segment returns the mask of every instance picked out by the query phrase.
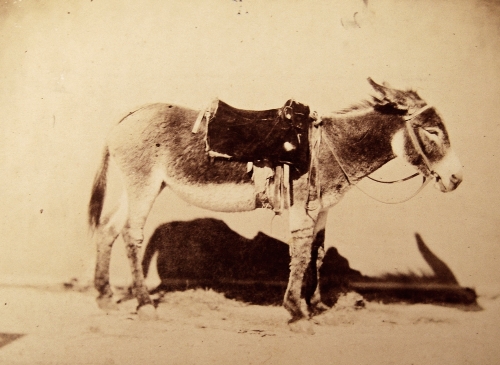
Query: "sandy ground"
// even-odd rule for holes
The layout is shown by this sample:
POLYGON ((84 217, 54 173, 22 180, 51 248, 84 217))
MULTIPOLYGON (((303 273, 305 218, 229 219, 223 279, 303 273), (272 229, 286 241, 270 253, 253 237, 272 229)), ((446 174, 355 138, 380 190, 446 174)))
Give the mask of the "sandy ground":
POLYGON ((0 287, 1 308, 0 313, 0 332, 25 335, 0 349, 0 364, 285 364, 500 364, 500 349, 497 342, 500 334, 500 295, 480 296, 479 303, 485 310, 472 312, 442 306, 366 303, 365 308, 355 309, 356 294, 350 294, 340 299, 336 307, 317 317, 314 335, 291 333, 286 323, 288 316, 284 308, 249 305, 225 298, 222 294, 201 290, 168 293, 158 307, 159 320, 155 321, 142 321, 137 318, 134 301, 123 302, 117 312, 107 313, 100 311, 95 304, 93 291, 81 292, 64 290, 57 287, 49 288, 0 287))

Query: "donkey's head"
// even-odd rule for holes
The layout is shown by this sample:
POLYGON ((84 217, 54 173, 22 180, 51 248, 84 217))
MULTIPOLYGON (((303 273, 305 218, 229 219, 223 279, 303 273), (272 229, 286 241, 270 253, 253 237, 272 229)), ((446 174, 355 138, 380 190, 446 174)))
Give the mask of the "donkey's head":
POLYGON ((429 106, 413 91, 402 91, 393 89, 385 85, 380 85, 369 79, 370 83, 379 94, 375 99, 376 108, 390 109, 402 118, 403 127, 396 132, 392 140, 392 148, 395 155, 403 158, 415 167, 426 176, 435 178, 436 186, 443 192, 448 192, 456 189, 462 180, 462 165, 450 146, 449 136, 442 120, 435 109, 429 106))

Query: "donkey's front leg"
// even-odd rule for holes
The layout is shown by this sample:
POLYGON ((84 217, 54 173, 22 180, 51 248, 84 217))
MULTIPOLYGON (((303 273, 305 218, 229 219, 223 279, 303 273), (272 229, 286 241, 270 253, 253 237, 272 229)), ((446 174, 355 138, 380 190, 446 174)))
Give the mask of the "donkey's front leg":
POLYGON ((316 221, 314 232, 314 240, 312 245, 310 266, 311 284, 306 286, 304 295, 311 316, 317 315, 330 308, 322 302, 320 291, 320 271, 325 253, 324 245, 325 237, 325 229, 327 220, 328 210, 324 210, 320 212, 316 221))
POLYGON ((311 261, 312 246, 315 236, 315 227, 319 212, 307 211, 303 208, 299 208, 299 204, 290 208, 290 228, 292 236, 292 241, 290 245, 290 254, 291 258, 290 267, 290 276, 284 300, 284 306, 290 313, 292 317, 290 323, 292 330, 313 333, 312 329, 309 323, 305 323, 309 317, 307 313, 307 309, 303 308, 301 297, 306 271, 311 261))

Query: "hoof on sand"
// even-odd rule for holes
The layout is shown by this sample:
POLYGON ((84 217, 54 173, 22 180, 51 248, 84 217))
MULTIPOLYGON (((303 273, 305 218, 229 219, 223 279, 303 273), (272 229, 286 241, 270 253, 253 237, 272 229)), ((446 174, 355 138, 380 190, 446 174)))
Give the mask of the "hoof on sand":
POLYGON ((102 298, 97 298, 96 300, 99 307, 101 309, 105 311, 114 311, 118 310, 118 304, 114 301, 112 297, 104 297, 102 298))
POLYGON ((312 335, 316 332, 314 332, 313 323, 307 319, 303 318, 298 320, 293 321, 293 320, 289 322, 289 326, 291 331, 297 333, 302 333, 312 335))
POLYGON ((137 309, 137 313, 140 320, 157 320, 158 316, 155 308, 152 304, 148 304, 142 306, 137 309))
POLYGON ((330 308, 323 303, 321 302, 320 302, 311 306, 309 312, 310 310, 310 315, 311 317, 319 315, 330 309, 330 308))

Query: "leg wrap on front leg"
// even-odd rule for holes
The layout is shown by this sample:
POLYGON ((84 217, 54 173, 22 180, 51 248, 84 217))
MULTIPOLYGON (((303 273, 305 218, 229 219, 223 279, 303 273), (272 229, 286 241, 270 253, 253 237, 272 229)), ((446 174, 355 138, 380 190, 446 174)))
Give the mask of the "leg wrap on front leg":
POLYGON ((290 274, 289 281, 284 301, 284 307, 289 311, 292 316, 292 322, 307 317, 302 308, 301 301, 302 288, 305 273, 311 259, 311 247, 313 236, 313 227, 302 229, 292 232, 293 237, 293 241, 290 247, 291 260, 290 267, 290 274))

